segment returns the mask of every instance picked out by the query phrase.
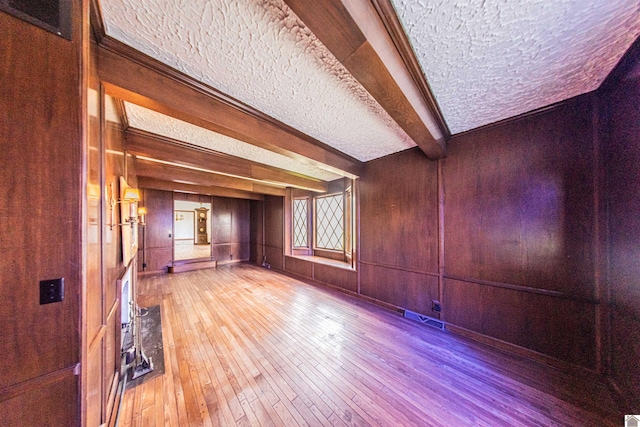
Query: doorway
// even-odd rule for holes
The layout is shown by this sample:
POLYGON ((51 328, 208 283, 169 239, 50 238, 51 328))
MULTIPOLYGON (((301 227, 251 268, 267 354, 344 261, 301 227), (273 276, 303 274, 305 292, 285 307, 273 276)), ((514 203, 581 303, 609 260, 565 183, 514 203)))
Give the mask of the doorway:
POLYGON ((204 203, 179 200, 175 200, 173 217, 174 225, 174 260, 187 260, 211 257, 211 203, 204 203))

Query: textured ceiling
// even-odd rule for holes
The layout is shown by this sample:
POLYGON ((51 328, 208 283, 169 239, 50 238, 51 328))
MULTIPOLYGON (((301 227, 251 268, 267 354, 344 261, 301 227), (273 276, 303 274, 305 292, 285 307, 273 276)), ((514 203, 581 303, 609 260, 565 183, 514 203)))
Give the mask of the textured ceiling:
POLYGON ((413 142, 369 94, 301 22, 282 0, 222 0, 200 1, 168 0, 101 0, 107 34, 162 62, 187 74, 361 161, 366 161, 415 146, 413 142))
POLYGON ((331 172, 309 165, 301 163, 279 154, 237 140, 159 113, 125 101, 125 107, 130 127, 142 130, 219 152, 288 170, 310 177, 327 181, 331 181, 342 177, 331 172))
POLYGON ((392 0, 422 68, 452 133, 458 133, 555 103, 596 89, 602 82, 640 33, 640 6, 638 0, 428 0, 392 0))

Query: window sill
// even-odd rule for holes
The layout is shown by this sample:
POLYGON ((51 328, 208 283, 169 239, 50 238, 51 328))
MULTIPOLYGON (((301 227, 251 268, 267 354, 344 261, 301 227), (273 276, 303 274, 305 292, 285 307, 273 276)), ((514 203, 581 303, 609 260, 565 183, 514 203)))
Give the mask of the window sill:
POLYGON ((349 263, 345 262, 317 256, 301 255, 288 255, 289 257, 298 259, 318 264, 326 265, 343 269, 348 270, 355 271, 355 268, 349 263))

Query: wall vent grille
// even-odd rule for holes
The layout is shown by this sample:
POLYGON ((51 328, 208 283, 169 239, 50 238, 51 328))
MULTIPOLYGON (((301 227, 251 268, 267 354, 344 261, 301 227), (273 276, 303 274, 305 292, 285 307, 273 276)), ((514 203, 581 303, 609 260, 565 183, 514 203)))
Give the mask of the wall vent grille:
POLYGON ((439 329, 444 330, 445 328, 444 322, 418 313, 413 312, 409 310, 404 310, 404 317, 413 320, 418 321, 422 323, 439 329))

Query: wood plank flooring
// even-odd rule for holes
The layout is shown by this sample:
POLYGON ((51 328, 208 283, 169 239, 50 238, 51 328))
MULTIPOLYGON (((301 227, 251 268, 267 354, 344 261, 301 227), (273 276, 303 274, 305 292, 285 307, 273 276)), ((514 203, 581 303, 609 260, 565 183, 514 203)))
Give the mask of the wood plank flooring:
POLYGON ((332 290, 309 285, 283 275, 248 264, 235 264, 214 269, 143 278, 139 285, 139 302, 143 307, 160 303, 165 351, 165 374, 126 391, 120 417, 120 426, 505 426, 615 426, 623 424, 606 386, 598 382, 591 382, 403 318, 398 314, 332 290))

